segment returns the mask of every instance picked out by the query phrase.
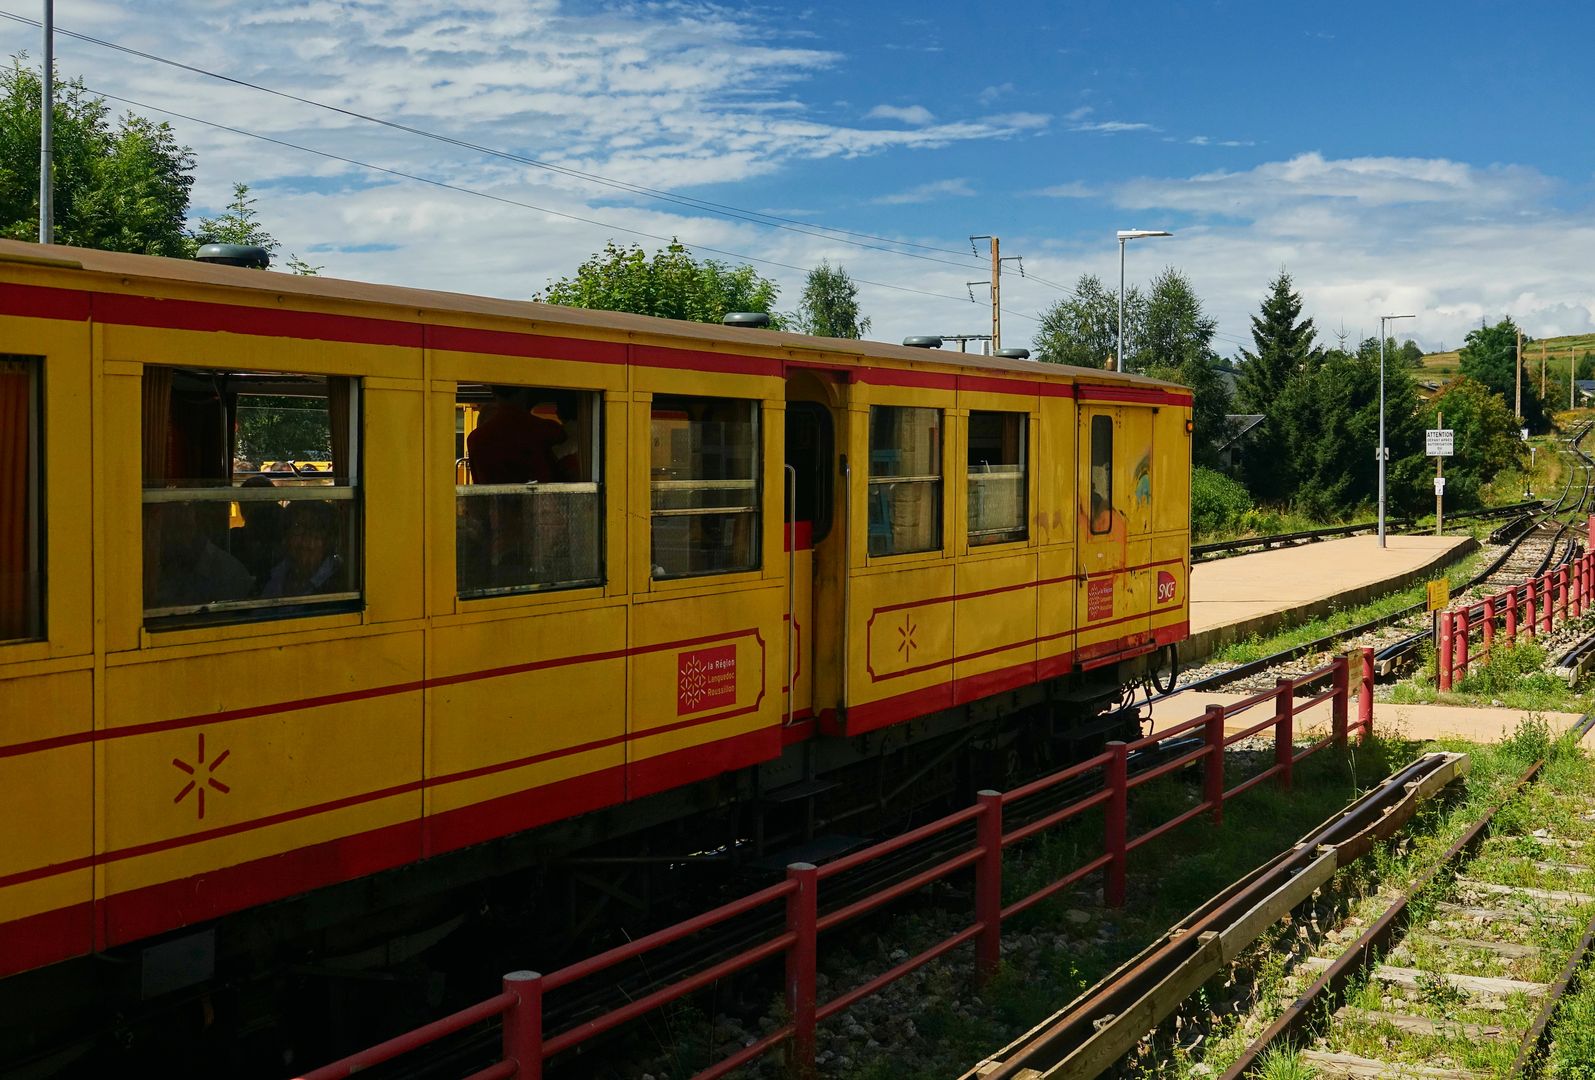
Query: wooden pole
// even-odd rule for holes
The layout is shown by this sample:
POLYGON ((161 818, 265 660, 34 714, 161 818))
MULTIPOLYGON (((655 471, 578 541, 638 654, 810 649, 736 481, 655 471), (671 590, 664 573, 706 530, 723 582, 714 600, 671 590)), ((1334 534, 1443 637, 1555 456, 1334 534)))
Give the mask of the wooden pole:
POLYGON ((992 355, 996 354, 1000 348, 1000 272, 999 239, 995 235, 990 240, 992 271, 991 297, 992 355))
POLYGON ((1540 395, 1543 401, 1546 394, 1546 343, 1542 338, 1540 382, 1540 395))
POLYGON ((1522 400, 1522 333, 1519 329, 1517 333, 1516 356, 1515 404, 1516 415, 1520 425, 1523 419, 1522 400))

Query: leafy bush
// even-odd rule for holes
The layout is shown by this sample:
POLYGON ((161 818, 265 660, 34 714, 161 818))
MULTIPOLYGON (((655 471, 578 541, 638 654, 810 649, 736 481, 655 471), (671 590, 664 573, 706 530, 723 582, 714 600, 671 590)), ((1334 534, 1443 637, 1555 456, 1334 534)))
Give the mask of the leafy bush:
POLYGON ((1234 528, 1252 508, 1252 500, 1246 488, 1233 479, 1207 467, 1195 467, 1192 472, 1191 489, 1191 508, 1193 531, 1200 536, 1234 528))

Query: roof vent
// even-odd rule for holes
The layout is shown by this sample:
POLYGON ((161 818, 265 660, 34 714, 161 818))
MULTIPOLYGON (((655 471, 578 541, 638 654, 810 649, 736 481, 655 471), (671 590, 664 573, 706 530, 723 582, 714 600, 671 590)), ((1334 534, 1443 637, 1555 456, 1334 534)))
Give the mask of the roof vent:
POLYGON ((931 335, 927 336, 913 336, 905 337, 901 343, 905 346, 915 348, 938 349, 943 346, 943 339, 938 336, 931 335))
POLYGON ((264 269, 269 266, 270 254, 266 248, 258 246, 221 243, 212 243, 201 246, 195 256, 197 261, 217 264, 264 269))
POLYGON ((1002 358, 1026 360, 1030 358, 1030 350, 1023 348, 1003 348, 996 351, 995 355, 1002 358))
POLYGON ((762 312, 732 312, 725 314, 722 320, 724 325, 730 327, 767 328, 771 321, 769 314, 762 312))

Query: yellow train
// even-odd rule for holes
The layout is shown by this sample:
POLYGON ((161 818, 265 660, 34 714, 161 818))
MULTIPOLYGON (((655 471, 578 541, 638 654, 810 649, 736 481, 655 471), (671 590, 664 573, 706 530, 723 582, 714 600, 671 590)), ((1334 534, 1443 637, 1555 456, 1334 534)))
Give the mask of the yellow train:
POLYGON ((1186 389, 1112 372, 621 315, 8 241, 0 243, 0 900, 0 976, 109 952, 143 964, 145 997, 212 976, 227 945, 160 951, 226 915, 408 866, 607 808, 643 807, 604 826, 678 816, 924 739, 945 738, 1016 711, 1052 709, 1137 678, 1154 651, 1187 635, 1191 397, 1186 389), (331 466, 272 475, 245 445, 293 422, 315 438, 275 454, 331 466))

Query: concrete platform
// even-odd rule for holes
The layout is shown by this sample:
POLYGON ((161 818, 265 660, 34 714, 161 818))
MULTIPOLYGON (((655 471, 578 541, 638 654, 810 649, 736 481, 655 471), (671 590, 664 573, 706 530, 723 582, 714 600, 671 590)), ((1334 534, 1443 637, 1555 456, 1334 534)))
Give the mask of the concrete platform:
POLYGON ((1414 535, 1388 535, 1386 549, 1379 549, 1376 536, 1366 535, 1266 551, 1197 564, 1191 574, 1191 637, 1180 648, 1181 664, 1190 665, 1208 657, 1230 642, 1268 634, 1342 608, 1355 606, 1433 576, 1440 569, 1478 547, 1473 538, 1414 535))
MULTIPOLYGON (((1483 743, 1496 743, 1512 732, 1528 712, 1509 708, 1474 708, 1446 705, 1407 705, 1375 701, 1374 729, 1419 741, 1454 738, 1483 743)), ((1198 691, 1179 694, 1153 706, 1153 731, 1165 730, 1202 714, 1209 704, 1231 705, 1249 695, 1198 691)), ((1332 726, 1329 703, 1296 713, 1295 728, 1298 739, 1327 734, 1332 726)), ((1272 714, 1272 707, 1264 703, 1225 722, 1227 731, 1233 733, 1253 726, 1272 714)), ((1537 714, 1545 719, 1554 735, 1571 728, 1581 717, 1575 713, 1546 712, 1537 714)), ((1349 717, 1355 723, 1358 706, 1354 694, 1349 717)), ((1595 747, 1595 730, 1583 739, 1584 745, 1595 747)))

